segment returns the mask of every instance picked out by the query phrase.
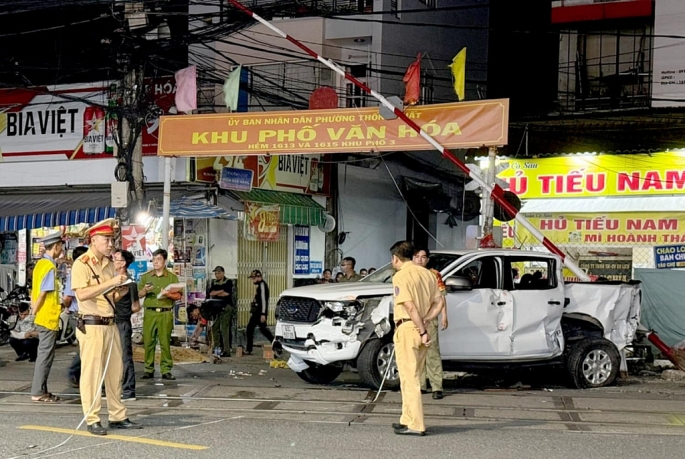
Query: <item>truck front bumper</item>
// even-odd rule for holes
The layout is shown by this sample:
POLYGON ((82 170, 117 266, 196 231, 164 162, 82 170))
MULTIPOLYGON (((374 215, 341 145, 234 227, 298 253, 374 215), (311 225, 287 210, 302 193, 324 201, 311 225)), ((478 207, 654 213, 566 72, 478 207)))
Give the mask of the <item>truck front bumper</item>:
POLYGON ((355 360, 362 344, 355 337, 343 333, 341 325, 338 325, 339 321, 328 319, 322 319, 314 324, 286 323, 277 322, 275 333, 275 338, 291 356, 288 362, 289 367, 296 372, 300 372, 308 368, 307 362, 315 363, 321 365, 328 365, 334 363, 355 360), (294 339, 291 337, 294 329, 294 339))

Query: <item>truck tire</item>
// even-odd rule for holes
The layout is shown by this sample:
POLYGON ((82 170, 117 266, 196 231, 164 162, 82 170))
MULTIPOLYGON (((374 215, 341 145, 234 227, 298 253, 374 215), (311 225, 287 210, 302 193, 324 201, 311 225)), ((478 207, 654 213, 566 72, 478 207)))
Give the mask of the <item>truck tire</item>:
POLYGON ((343 369, 343 365, 320 365, 312 363, 309 363, 309 368, 301 372, 295 373, 303 380, 312 384, 328 384, 334 381, 339 376, 343 369))
POLYGON ((619 351, 612 342, 603 338, 592 337, 579 341, 573 345, 568 354, 566 365, 572 384, 579 389, 603 387, 614 383, 619 373, 620 361, 619 351))
POLYGON ((378 389, 380 385, 386 370, 390 366, 387 377, 382 387, 392 390, 397 390, 400 386, 399 376, 395 358, 389 360, 394 348, 394 344, 380 339, 373 339, 366 344, 359 355, 357 361, 357 368, 359 376, 364 384, 373 389, 378 389))

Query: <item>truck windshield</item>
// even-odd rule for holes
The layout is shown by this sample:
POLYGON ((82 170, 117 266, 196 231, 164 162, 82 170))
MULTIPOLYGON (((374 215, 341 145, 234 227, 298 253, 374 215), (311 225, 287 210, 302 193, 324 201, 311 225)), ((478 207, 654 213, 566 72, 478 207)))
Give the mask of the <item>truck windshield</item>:
MULTIPOLYGON (((429 260, 427 267, 430 269, 435 269, 440 272, 444 270, 455 261, 461 257, 461 255, 453 254, 445 254, 439 253, 437 254, 432 254, 429 260)), ((390 283, 395 272, 395 271, 390 262, 373 273, 363 278, 360 282, 375 282, 390 283)))

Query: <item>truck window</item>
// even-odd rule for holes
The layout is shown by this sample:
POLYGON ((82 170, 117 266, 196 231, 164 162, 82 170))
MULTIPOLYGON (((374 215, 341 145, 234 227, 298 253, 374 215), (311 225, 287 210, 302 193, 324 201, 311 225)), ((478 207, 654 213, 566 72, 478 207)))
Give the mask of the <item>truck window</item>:
POLYGON ((505 289, 520 290, 545 290, 557 288, 557 280, 555 274, 555 261, 547 258, 523 257, 509 257, 508 260, 510 267, 507 271, 505 267, 505 289))
POLYGON ((465 266, 454 273, 453 275, 468 278, 472 283, 473 289, 478 289, 487 288, 494 289, 498 288, 499 270, 499 265, 497 257, 483 257, 475 260, 465 266))
MULTIPOLYGON (((437 271, 442 272, 461 257, 459 256, 461 255, 440 253, 433 253, 430 258, 427 268, 432 269, 436 269, 437 271)), ((389 263, 361 280, 358 282, 379 282, 388 283, 392 282, 392 276, 394 275, 395 271, 391 263, 389 263)))

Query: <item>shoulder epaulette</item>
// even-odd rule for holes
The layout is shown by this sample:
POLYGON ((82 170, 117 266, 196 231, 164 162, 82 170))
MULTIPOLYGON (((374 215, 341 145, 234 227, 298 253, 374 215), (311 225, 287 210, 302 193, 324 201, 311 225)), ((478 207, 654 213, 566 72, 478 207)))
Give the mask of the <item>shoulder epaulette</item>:
POLYGON ((90 257, 86 254, 81 255, 83 256, 78 257, 76 261, 79 261, 85 264, 86 262, 87 264, 89 260, 90 262, 90 257))

